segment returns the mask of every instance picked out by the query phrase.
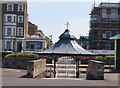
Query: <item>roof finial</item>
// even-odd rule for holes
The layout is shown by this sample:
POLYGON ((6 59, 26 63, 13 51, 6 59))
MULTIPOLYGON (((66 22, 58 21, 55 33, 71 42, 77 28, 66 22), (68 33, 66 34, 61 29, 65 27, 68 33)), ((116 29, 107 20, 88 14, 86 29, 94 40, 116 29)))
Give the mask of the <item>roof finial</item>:
POLYGON ((95 0, 94 1, 94 8, 96 3, 95 2, 95 0))
POLYGON ((69 22, 66 23, 68 24, 65 24, 68 30, 69 22))

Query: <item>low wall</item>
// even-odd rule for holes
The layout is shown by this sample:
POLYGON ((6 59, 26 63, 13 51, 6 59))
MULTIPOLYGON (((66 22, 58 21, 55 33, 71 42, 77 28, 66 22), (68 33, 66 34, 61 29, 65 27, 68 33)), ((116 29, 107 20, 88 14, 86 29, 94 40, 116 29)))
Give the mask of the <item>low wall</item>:
POLYGON ((90 60, 88 64, 88 66, 86 72, 86 79, 95 80, 103 80, 104 78, 104 66, 103 62, 92 60, 90 60))
MULTIPOLYGON (((103 61, 105 65, 110 65, 108 64, 114 65, 114 59, 112 60, 108 59, 106 60, 102 60, 102 63, 103 61)), ((81 64, 88 64, 89 60, 85 59, 83 59, 82 61, 81 59, 81 64)), ((100 60, 99 59, 99 61, 100 61, 100 60)))
POLYGON ((38 60, 34 58, 2 58, 2 67, 4 68, 8 68, 21 69, 25 69, 26 70, 27 69, 27 65, 29 61, 34 60, 38 60))
POLYGON ((46 60, 44 59, 40 59, 38 60, 34 60, 29 62, 27 68, 27 73, 28 77, 33 78, 45 78, 46 64, 46 60))

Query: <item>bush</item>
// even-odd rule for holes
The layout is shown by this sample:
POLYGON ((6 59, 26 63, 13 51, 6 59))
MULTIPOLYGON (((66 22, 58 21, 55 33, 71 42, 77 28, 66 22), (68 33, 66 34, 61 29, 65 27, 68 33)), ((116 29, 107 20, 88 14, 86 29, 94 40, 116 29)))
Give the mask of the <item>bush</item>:
POLYGON ((4 58, 7 54, 11 54, 13 52, 2 52, 2 57, 4 58))
POLYGON ((13 53, 14 52, 11 53, 6 55, 5 58, 37 58, 38 56, 39 55, 28 52, 15 52, 13 53))
POLYGON ((97 60, 103 61, 106 60, 106 55, 99 55, 96 57, 96 61, 97 60))
POLYGON ((100 55, 96 57, 96 60, 102 60, 100 61, 107 60, 113 60, 114 58, 114 56, 110 55, 100 55))

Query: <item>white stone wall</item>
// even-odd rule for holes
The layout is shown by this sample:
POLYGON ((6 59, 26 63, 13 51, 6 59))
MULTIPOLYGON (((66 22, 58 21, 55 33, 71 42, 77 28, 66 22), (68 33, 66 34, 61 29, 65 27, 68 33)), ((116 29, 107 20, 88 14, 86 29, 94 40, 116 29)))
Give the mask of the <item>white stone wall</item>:
POLYGON ((46 71, 46 59, 40 59, 38 60, 30 61, 27 68, 27 74, 29 74, 34 78, 40 75, 46 71))

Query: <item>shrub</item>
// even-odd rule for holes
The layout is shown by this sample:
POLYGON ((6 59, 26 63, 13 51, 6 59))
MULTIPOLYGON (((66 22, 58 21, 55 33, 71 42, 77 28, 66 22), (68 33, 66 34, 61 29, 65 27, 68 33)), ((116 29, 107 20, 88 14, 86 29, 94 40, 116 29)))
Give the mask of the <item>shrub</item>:
POLYGON ((4 57, 7 58, 37 58, 38 56, 38 55, 33 53, 27 52, 13 52, 15 53, 8 54, 4 57))
POLYGON ((2 57, 4 57, 8 54, 11 54, 13 52, 2 52, 2 57))
POLYGON ((100 55, 96 57, 96 61, 97 60, 103 61, 106 60, 106 55, 100 55))
POLYGON ((106 60, 114 60, 114 56, 110 55, 108 55, 107 57, 106 55, 106 60))
POLYGON ((100 55, 96 57, 96 60, 102 60, 100 61, 105 60, 113 60, 114 58, 114 56, 110 55, 100 55))

